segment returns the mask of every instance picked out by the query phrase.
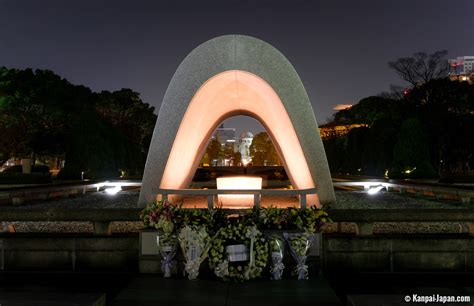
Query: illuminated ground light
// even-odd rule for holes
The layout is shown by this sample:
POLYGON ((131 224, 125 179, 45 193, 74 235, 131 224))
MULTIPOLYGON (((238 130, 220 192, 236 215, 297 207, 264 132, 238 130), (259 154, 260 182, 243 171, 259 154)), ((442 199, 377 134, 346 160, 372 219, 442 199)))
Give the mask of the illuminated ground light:
POLYGON ((122 190, 120 185, 117 185, 113 187, 106 188, 105 191, 108 195, 114 195, 121 191, 122 190))
POLYGON ((380 192, 384 187, 385 186, 380 185, 379 186, 375 186, 370 188, 367 192, 368 194, 373 195, 374 195, 380 192))
MULTIPOLYGON (((229 177, 221 177, 217 178, 217 190, 261 190, 262 186, 262 177, 240 176, 231 176, 229 177)), ((254 194, 243 194, 241 195, 218 195, 218 202, 224 206, 241 207, 252 207, 254 203, 254 194)))
POLYGON ((94 185, 97 189, 98 192, 101 189, 99 188, 104 188, 104 191, 109 195, 114 195, 121 191, 122 191, 122 185, 127 185, 127 183, 121 183, 109 182, 108 181, 104 182, 98 183, 94 185))

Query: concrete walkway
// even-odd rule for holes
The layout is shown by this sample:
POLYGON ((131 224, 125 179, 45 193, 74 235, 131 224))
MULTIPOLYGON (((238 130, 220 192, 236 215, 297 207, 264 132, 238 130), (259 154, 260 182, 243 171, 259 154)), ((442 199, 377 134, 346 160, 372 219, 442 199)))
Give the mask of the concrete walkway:
POLYGON ((133 274, 113 273, 77 273, 53 272, 44 272, 38 271, 34 272, 24 271, 0 271, 0 306, 106 306, 111 297, 115 297, 128 283, 133 278, 133 274))
POLYGON ((190 281, 186 279, 165 279, 160 275, 150 275, 111 273, 71 273, 15 272, 10 272, 2 271, 0 275, 0 306, 7 306, 89 306, 152 305, 195 306, 278 305, 304 306, 309 305, 341 305, 340 301, 324 277, 315 275, 308 281, 298 281, 294 279, 275 281, 263 279, 240 283, 225 282, 214 279, 203 279, 195 281, 190 281))
POLYGON ((389 305, 408 305, 405 301, 405 296, 422 295, 436 295, 470 297, 470 303, 448 303, 436 305, 474 305, 474 273, 419 273, 415 274, 397 273, 376 273, 356 274, 340 273, 322 276, 312 276, 310 280, 302 281, 291 279, 272 281, 264 279, 241 283, 227 283, 217 280, 205 279, 197 281, 190 281, 186 279, 164 279, 159 275, 141 275, 134 273, 129 274, 106 272, 97 273, 29 272, 13 272, 1 271, 0 276, 0 305, 29 306, 60 306, 153 305, 193 306, 276 305, 280 306, 323 305, 374 306, 389 305))
POLYGON ((164 279, 160 276, 151 276, 147 275, 134 277, 127 287, 119 293, 111 304, 115 306, 142 305, 170 305, 179 306, 183 305, 204 306, 233 306, 244 305, 249 306, 258 305, 262 306, 271 305, 296 305, 300 306, 309 305, 341 305, 340 301, 325 279, 316 276, 307 281, 287 280, 277 281, 259 280, 242 283, 228 283, 216 280, 205 280, 191 281, 180 279, 164 279))

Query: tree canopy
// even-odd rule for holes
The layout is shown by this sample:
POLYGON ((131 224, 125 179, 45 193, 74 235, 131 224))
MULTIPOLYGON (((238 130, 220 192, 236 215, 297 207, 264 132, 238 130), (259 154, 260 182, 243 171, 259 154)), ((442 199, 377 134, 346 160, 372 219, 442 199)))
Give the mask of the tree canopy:
POLYGON ((124 89, 114 92, 105 92, 95 93, 86 87, 72 84, 49 70, 13 69, 0 67, 0 135, 0 164, 12 157, 28 157, 34 160, 39 156, 47 156, 65 158, 65 166, 63 173, 64 177, 81 177, 81 171, 92 177, 116 176, 119 170, 134 174, 142 171, 156 118, 154 108, 141 101, 139 94, 129 89, 124 89))
POLYGON ((212 165, 213 161, 216 160, 222 159, 224 156, 224 151, 222 147, 222 146, 218 140, 213 138, 210 141, 202 158, 201 163, 201 164, 205 164, 212 165))
POLYGON ((366 124, 370 126, 374 124, 376 121, 384 119, 388 117, 395 118, 399 117, 403 115, 403 106, 401 102, 390 98, 375 96, 370 96, 361 100, 356 104, 349 108, 341 110, 334 114, 334 121, 338 123, 353 124, 366 124))
POLYGON ((272 141, 267 132, 262 132, 255 135, 253 139, 249 149, 252 160, 252 164, 255 166, 276 165, 281 165, 281 162, 279 158, 278 153, 272 141))
POLYGON ((429 177, 436 176, 438 172, 458 170, 468 170, 474 167, 474 85, 467 82, 452 81, 445 77, 447 70, 446 51, 441 51, 428 55, 420 52, 409 58, 403 58, 389 64, 406 81, 414 86, 403 95, 395 94, 363 98, 351 108, 339 111, 334 116, 332 125, 364 124, 345 135, 326 139, 324 143, 331 171, 335 172, 381 176, 388 173, 390 177, 429 177))
POLYGON ((392 69, 405 81, 415 87, 421 84, 423 84, 435 79, 443 78, 447 76, 449 71, 449 65, 446 59, 448 53, 446 50, 442 50, 429 54, 422 52, 418 52, 410 57, 403 57, 388 63, 388 66, 392 69))

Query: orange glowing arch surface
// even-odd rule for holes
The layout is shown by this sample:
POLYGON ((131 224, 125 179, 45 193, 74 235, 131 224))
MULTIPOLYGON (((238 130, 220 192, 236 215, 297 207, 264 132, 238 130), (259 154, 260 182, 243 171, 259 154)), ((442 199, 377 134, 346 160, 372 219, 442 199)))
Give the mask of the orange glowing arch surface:
POLYGON ((233 70, 218 74, 207 81, 197 92, 189 105, 178 131, 161 180, 160 188, 167 189, 174 189, 187 188, 205 150, 210 136, 217 126, 226 118, 236 115, 247 115, 258 119, 269 133, 285 165, 292 184, 298 189, 314 188, 315 184, 312 178, 301 147, 290 119, 283 105, 275 91, 261 78, 248 72, 233 70))
POLYGON ((211 135, 217 126, 226 118, 237 115, 247 115, 255 118, 266 128, 283 162, 292 184, 296 189, 303 189, 317 187, 319 198, 315 196, 308 196, 308 205, 329 204, 335 202, 335 198, 326 157, 315 118, 305 90, 296 72, 283 55, 271 46, 260 40, 247 36, 227 35, 206 42, 190 53, 179 67, 169 86, 160 110, 148 156, 138 206, 142 207, 157 197, 158 189, 179 189, 188 188, 211 135))

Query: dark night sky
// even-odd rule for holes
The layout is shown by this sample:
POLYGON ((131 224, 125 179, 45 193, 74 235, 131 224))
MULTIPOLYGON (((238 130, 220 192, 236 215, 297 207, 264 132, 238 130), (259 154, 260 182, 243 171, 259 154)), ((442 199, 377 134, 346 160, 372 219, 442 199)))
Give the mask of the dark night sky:
MULTIPOLYGON (((170 79, 182 59, 197 45, 213 37, 226 34, 244 34, 261 38, 279 49, 292 63, 300 75, 311 99, 319 124, 331 117, 335 104, 352 104, 364 97, 388 90, 390 84, 403 84, 387 66, 388 61, 420 51, 430 52, 447 48, 450 57, 474 55, 474 1, 403 0, 395 1, 269 1, 234 1, 230 0, 194 1, 76 1, 0 0, 0 65, 12 68, 49 68, 73 83, 86 85, 94 90, 116 90, 124 87, 131 88, 141 94, 142 99, 158 108, 170 79)), ((227 126, 236 126, 240 129, 257 130, 256 121, 233 119, 227 126)))

